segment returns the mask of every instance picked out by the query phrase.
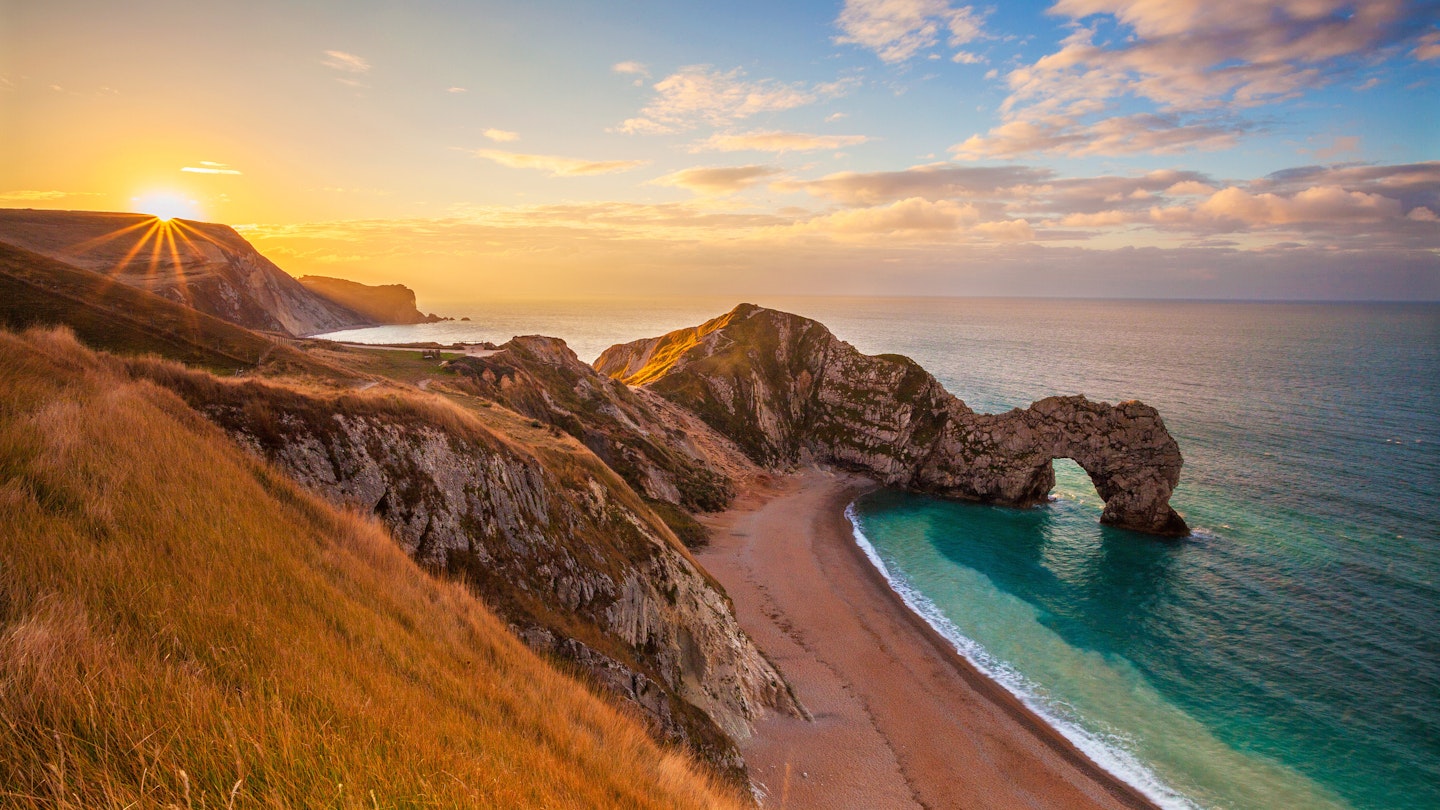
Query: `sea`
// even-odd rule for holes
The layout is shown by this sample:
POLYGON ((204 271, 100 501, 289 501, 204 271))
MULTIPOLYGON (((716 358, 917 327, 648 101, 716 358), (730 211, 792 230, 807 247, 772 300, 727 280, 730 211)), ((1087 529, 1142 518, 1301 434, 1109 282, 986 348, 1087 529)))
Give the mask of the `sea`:
MULTIPOLYGON (((1005 411, 1050 395, 1079 393, 1108 402, 1137 398, 1158 408, 1186 459, 1172 503, 1194 529, 1190 537, 1170 541, 1099 525, 1102 503, 1084 472, 1070 460, 1056 461, 1057 484, 1048 503, 1027 510, 953 502, 882 489, 848 508, 856 541, 902 597, 967 658, 1016 695, 1107 769, 1167 808, 1440 809, 1440 304, 1349 304, 926 298, 759 298, 751 301, 815 318, 863 352, 908 354, 976 411, 1005 411)), ((558 335, 588 362, 610 345, 700 323, 735 306, 735 299, 456 302, 436 307, 472 320, 348 331, 334 336, 369 342, 503 341, 516 334, 558 335)))

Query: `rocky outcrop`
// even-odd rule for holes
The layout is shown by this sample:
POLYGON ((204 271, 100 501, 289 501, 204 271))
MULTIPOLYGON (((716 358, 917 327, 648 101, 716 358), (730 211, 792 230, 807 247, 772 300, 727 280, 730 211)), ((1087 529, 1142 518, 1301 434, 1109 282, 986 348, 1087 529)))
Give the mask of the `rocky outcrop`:
MULTIPOLYGON (((254 381, 234 383, 160 363, 134 361, 134 372, 168 387, 246 447, 336 503, 377 515, 416 561, 467 580, 531 647, 571 662, 599 684, 639 707, 663 737, 683 742, 737 780, 744 772, 734 741, 747 738, 752 721, 768 710, 803 714, 781 676, 737 624, 727 597, 637 495, 581 445, 542 427, 493 432, 471 414, 439 400, 381 392, 321 395, 254 381)), ((512 414, 507 424, 526 424, 512 414)))
POLYGON ((627 383, 642 387, 692 411, 763 465, 788 465, 808 452, 818 459, 868 473, 884 484, 945 496, 1020 506, 1042 502, 1054 483, 1053 458, 1072 458, 1088 473, 1106 504, 1101 520, 1108 524, 1161 535, 1183 535, 1189 529, 1168 503, 1183 464, 1179 449, 1154 408, 1132 401, 1113 406, 1077 396, 1049 398, 1004 414, 976 414, 912 360, 898 355, 865 356, 813 320, 746 304, 701 326, 610 348, 596 362, 597 371, 627 383))
POLYGON ((299 283, 312 292, 378 323, 387 324, 402 324, 433 323, 443 319, 433 314, 426 315, 417 309, 415 292, 402 284, 368 285, 343 279, 309 275, 298 278, 299 283))
POLYGON ((492 354, 457 358, 447 368, 461 377, 459 388, 497 401, 518 412, 561 429, 583 443, 638 492, 653 501, 671 504, 692 512, 724 509, 734 496, 733 475, 753 472, 755 466, 729 441, 664 399, 644 395, 582 363, 562 340, 540 336, 515 337, 492 354))
POLYGON ((374 324, 371 318, 313 293, 255 250, 245 239, 228 226, 178 220, 164 221, 138 214, 0 209, 0 241, 88 270, 96 272, 246 328, 297 336, 374 324))

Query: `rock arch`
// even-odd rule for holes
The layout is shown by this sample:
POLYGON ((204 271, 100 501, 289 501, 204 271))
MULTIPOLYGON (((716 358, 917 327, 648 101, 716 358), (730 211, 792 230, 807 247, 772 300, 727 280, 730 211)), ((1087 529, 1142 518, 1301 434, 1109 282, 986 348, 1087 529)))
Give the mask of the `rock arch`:
POLYGON ((598 371, 633 385, 641 385, 700 416, 762 466, 785 466, 807 456, 866 473, 885 484, 943 496, 1022 506, 1043 502, 1054 484, 1053 458, 1072 458, 1088 473, 1105 505, 1102 523, 1162 535, 1186 535, 1189 527, 1168 504, 1183 465, 1179 449, 1154 408, 1133 400, 1114 405, 1088 400, 1084 395, 1051 397, 1003 414, 976 414, 914 361, 898 355, 866 356, 832 335, 822 324, 795 315, 743 304, 730 313, 693 328, 610 348, 595 362, 598 371))

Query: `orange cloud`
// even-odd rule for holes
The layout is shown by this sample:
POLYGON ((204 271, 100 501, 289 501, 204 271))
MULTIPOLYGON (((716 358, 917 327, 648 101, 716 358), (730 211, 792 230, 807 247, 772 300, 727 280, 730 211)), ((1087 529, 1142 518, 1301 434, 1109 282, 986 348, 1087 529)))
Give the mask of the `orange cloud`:
POLYGON ((701 194, 730 194, 751 186, 765 178, 780 173, 780 169, 773 167, 757 165, 734 167, 699 167, 678 171, 653 180, 652 184, 684 188, 701 194))
POLYGON ((360 74, 369 73, 371 66, 366 59, 356 55, 336 50, 328 50, 324 52, 325 58, 321 63, 327 67, 344 72, 360 74))
POLYGON ((549 155, 525 154, 489 149, 477 149, 472 152, 475 156, 487 159, 509 168, 536 169, 548 171, 552 177, 559 176, 579 176, 605 174, 628 171, 649 164, 647 160, 620 160, 598 161, 549 155))
POLYGON ((740 133, 717 134, 690 146, 690 152, 712 151, 759 151, 779 153, 838 149, 868 142, 871 138, 861 135, 822 135, 794 132, 770 131, 753 131, 740 133))

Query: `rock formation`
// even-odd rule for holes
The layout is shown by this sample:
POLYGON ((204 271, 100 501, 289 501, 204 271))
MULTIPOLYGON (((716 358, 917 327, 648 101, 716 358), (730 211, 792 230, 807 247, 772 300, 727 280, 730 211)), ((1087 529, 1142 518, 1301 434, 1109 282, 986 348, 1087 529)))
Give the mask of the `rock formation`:
POLYGON ((434 314, 426 315, 417 309, 415 292, 401 284, 369 285, 343 279, 308 275, 298 279, 301 285, 320 296, 378 323, 393 324, 433 323, 443 319, 434 314))
POLYGON ((55 259, 72 266, 96 272, 247 328, 296 336, 373 324, 374 320, 312 292, 256 251, 246 240, 228 226, 177 220, 163 222, 149 215, 0 209, 0 241, 55 259))
POLYGON ((169 388, 239 442, 331 501, 378 516, 417 562, 466 579, 530 646, 578 665, 599 684, 639 707, 664 737, 685 743, 737 781, 745 770, 734 743, 749 736, 750 722, 768 710, 803 714, 783 678, 736 623, 728 598, 640 498, 584 447, 548 427, 493 408, 506 429, 494 431, 468 413, 440 401, 375 392, 338 395, 312 394, 257 381, 234 383, 160 363, 134 361, 133 372, 169 388))
POLYGON ((581 441, 638 492, 651 501, 671 504, 693 512, 717 511, 726 507, 734 495, 732 476, 754 472, 755 466, 729 441, 668 401, 601 375, 583 362, 560 339, 538 336, 515 337, 492 354, 457 358, 447 368, 461 376, 460 388, 494 400, 526 416, 555 426, 581 441))
POLYGON ((816 321, 743 303, 730 313, 693 328, 609 348, 595 363, 599 372, 657 394, 695 413, 762 465, 792 465, 806 452, 818 459, 868 473, 884 484, 938 495, 1020 506, 1043 502, 1054 483, 1053 458, 1072 458, 1088 473, 1106 504, 1101 520, 1107 524, 1162 535, 1185 535, 1189 529, 1168 503, 1183 465, 1179 449, 1155 409, 1133 400, 1114 406, 1077 396, 1049 398, 1004 414, 976 414, 912 360, 898 355, 864 356, 816 321))

